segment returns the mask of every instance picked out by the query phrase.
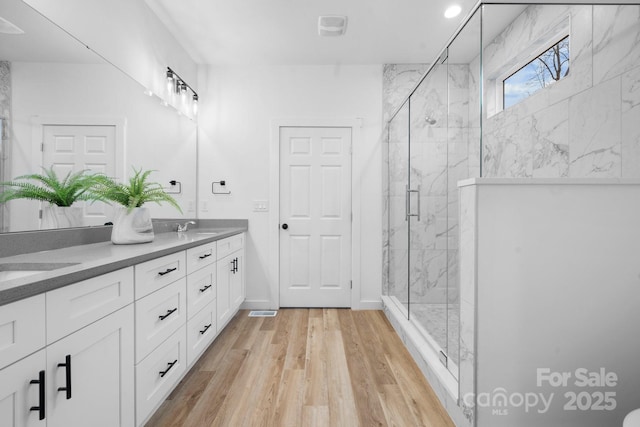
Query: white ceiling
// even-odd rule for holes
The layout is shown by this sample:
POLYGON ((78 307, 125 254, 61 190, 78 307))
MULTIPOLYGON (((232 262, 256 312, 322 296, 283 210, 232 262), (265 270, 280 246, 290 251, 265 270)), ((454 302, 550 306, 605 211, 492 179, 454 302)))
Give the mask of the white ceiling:
POLYGON ((25 61, 30 62, 91 63, 98 63, 103 62, 96 54, 88 49, 78 41, 29 6, 21 0, 2 0, 0 8, 0 16, 23 30, 24 34, 8 34, 0 33, 0 60, 15 62, 25 61))
POLYGON ((203 64, 285 65, 419 63, 431 62, 454 32, 464 17, 475 4, 477 0, 180 0, 146 0, 147 3, 190 54, 196 62, 203 64), (317 22, 320 15, 348 15, 347 33, 341 37, 319 37, 317 31, 317 22), (455 2, 464 8, 461 15, 453 19, 443 18, 444 10, 455 2))

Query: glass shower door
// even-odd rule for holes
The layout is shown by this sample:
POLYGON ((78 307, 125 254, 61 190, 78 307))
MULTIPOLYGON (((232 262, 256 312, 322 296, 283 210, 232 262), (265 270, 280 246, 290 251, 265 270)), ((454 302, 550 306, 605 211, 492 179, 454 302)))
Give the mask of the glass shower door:
POLYGON ((431 340, 436 350, 440 350, 441 360, 446 366, 448 351, 448 312, 447 308, 448 280, 448 149, 447 145, 448 127, 448 92, 447 57, 445 53, 433 67, 410 98, 410 159, 409 186, 407 196, 410 214, 409 229, 409 284, 410 316, 423 331, 426 338, 431 340))
POLYGON ((388 275, 388 295, 405 308, 405 314, 408 318, 409 299, 408 274, 409 247, 408 242, 409 229, 407 220, 406 189, 409 171, 409 106, 407 101, 398 111, 394 118, 389 122, 388 131, 388 189, 389 193, 388 200, 388 275))

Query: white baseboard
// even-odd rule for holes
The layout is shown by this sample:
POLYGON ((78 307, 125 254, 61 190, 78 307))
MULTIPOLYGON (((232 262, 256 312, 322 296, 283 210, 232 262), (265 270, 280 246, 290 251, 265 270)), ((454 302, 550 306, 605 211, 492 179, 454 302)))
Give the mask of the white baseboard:
POLYGON ((358 305, 357 307, 353 307, 354 310, 382 310, 383 308, 383 304, 381 300, 361 300, 358 305))
POLYGON ((240 309, 257 310, 277 310, 279 307, 272 307, 271 301, 265 300, 245 300, 241 305, 240 309))

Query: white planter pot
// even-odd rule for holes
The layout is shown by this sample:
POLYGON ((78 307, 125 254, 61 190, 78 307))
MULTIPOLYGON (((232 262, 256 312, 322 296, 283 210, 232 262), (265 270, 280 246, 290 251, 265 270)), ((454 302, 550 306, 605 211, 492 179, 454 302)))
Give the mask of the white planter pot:
POLYGON ((79 227, 83 225, 82 223, 83 209, 80 207, 70 206, 72 207, 63 207, 49 204, 43 208, 42 225, 42 229, 53 229, 62 228, 79 227))
POLYGON ((150 214, 147 208, 135 208, 129 212, 126 207, 118 206, 115 210, 111 240, 115 244, 133 244, 150 242, 154 240, 154 233, 150 214))

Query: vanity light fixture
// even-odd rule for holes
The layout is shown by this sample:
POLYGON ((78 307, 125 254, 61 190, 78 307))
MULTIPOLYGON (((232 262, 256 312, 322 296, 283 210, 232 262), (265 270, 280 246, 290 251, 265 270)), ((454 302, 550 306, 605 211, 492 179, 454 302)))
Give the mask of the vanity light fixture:
POLYGON ((444 13, 445 18, 450 19, 454 18, 460 14, 462 10, 460 6, 456 4, 454 4, 447 8, 444 13))
POLYGON ((178 74, 169 67, 167 67, 166 77, 167 79, 167 93, 165 99, 165 103, 169 104, 171 102, 181 115, 192 116, 197 116, 197 108, 198 96, 194 89, 189 86, 178 74), (180 97, 176 99, 176 94, 180 97), (189 94, 191 91, 191 97, 189 94))

